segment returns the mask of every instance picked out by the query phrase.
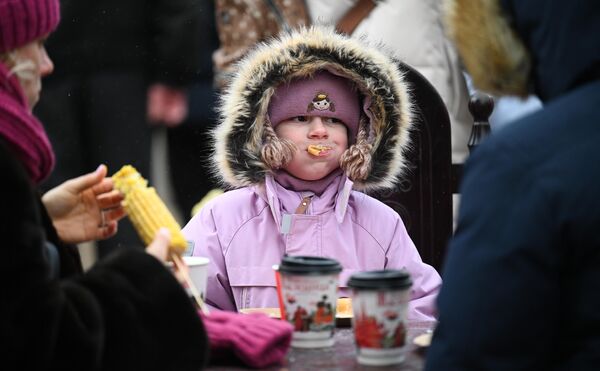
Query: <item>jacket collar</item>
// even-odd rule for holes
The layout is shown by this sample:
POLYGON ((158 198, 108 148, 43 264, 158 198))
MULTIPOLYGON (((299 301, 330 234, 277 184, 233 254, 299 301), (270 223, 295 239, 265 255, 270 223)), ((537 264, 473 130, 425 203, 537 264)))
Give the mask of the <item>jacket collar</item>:
POLYGON ((338 223, 342 223, 345 217, 349 200, 353 185, 353 182, 345 175, 335 178, 320 197, 310 192, 301 192, 291 191, 284 188, 275 181, 271 175, 266 175, 264 183, 254 187, 254 191, 268 204, 273 217, 277 225, 281 225, 282 219, 282 215, 286 213, 293 213, 293 209, 298 206, 302 198, 308 196, 313 196, 312 206, 315 214, 324 213, 333 208, 338 223))

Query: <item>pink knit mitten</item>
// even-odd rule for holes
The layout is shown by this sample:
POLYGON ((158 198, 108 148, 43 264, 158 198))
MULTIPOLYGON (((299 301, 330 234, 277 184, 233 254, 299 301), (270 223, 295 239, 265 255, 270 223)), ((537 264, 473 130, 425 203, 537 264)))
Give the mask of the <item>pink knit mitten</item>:
POLYGON ((223 311, 213 311, 208 315, 202 315, 204 325, 210 342, 211 356, 216 357, 222 356, 231 352, 247 365, 256 368, 261 368, 280 361, 284 358, 290 346, 293 330, 292 326, 288 322, 270 318, 262 313, 245 314, 223 311))

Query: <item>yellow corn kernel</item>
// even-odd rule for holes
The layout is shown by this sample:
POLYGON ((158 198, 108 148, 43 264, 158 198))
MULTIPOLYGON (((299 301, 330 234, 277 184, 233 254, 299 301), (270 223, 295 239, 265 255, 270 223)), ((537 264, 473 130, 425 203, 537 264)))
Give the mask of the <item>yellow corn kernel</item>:
POLYGON ((116 189, 124 194, 124 207, 133 225, 143 242, 147 245, 153 240, 158 230, 162 227, 168 228, 171 234, 171 242, 170 247, 171 251, 179 255, 183 253, 187 247, 187 243, 182 233, 179 225, 158 195, 153 187, 147 187, 147 180, 142 177, 132 165, 125 165, 116 173, 112 177, 116 189))

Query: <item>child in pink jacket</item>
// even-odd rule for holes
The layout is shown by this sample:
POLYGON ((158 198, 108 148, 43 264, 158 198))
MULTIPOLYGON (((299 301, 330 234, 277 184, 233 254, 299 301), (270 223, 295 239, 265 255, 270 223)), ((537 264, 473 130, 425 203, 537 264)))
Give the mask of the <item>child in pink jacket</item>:
POLYGON ((278 307, 273 265, 278 264, 284 254, 320 256, 334 258, 344 266, 339 281, 342 296, 348 296, 347 280, 353 273, 369 270, 406 268, 413 280, 409 319, 434 320, 434 301, 441 283, 440 275, 430 266, 423 263, 398 214, 386 205, 362 192, 392 188, 403 170, 411 123, 411 103, 406 84, 394 61, 376 49, 327 29, 315 27, 296 31, 259 47, 244 59, 223 96, 220 106, 221 121, 214 133, 215 146, 214 167, 224 184, 234 189, 212 200, 184 227, 184 235, 195 244, 193 254, 208 257, 210 261, 206 302, 216 308, 235 311, 246 307, 278 307))

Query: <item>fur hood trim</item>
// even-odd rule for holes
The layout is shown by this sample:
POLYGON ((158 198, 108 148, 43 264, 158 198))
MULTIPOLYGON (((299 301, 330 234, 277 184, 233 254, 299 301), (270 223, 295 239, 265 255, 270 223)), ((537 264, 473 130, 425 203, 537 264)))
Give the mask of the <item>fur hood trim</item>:
POLYGON ((412 110, 408 87, 395 59, 382 52, 382 45, 370 46, 361 40, 350 38, 336 33, 330 28, 313 26, 288 33, 259 45, 237 64, 237 68, 219 103, 219 124, 213 132, 215 151, 213 158, 213 169, 219 176, 224 184, 236 188, 263 183, 267 173, 273 170, 261 158, 261 149, 265 141, 265 127, 268 123, 267 110, 271 96, 278 85, 298 77, 309 76, 316 71, 323 69, 347 78, 354 82, 361 94, 370 102, 369 117, 364 117, 361 124, 368 135, 370 168, 363 180, 354 180, 354 189, 366 191, 393 188, 406 165, 405 154, 408 148, 412 116, 412 110))
POLYGON ((475 87, 495 95, 514 95, 525 97, 531 92, 531 63, 529 54, 523 43, 512 27, 506 12, 502 8, 501 0, 445 0, 444 5, 445 20, 447 31, 455 43, 465 66, 472 78, 475 87))

